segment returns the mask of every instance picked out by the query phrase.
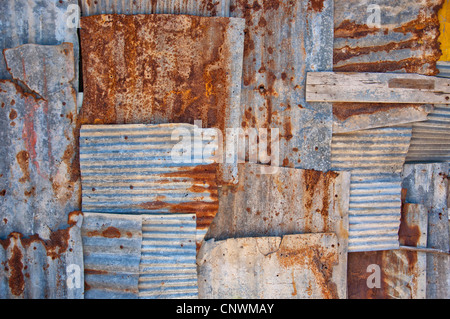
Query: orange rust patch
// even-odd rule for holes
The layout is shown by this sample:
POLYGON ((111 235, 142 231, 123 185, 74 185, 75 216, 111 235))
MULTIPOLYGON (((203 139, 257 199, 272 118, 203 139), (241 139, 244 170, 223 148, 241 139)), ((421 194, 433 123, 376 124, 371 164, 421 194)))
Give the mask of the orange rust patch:
POLYGON ((11 110, 9 116, 10 120, 13 120, 17 118, 18 114, 16 110, 12 109, 11 110))
POLYGON ((324 6, 324 0, 310 0, 308 4, 308 9, 317 12, 321 12, 323 10, 324 6))
POLYGON ((22 271, 23 267, 22 259, 23 257, 22 253, 19 248, 15 246, 12 251, 12 255, 8 262, 9 267, 10 271, 9 280, 9 286, 12 294, 16 296, 20 296, 24 292, 25 284, 24 275, 22 271))
POLYGON ((386 112, 392 109, 409 108, 413 108, 418 109, 421 105, 413 104, 399 104, 377 103, 333 103, 333 114, 335 118, 341 121, 345 121, 353 116, 366 114, 367 115, 386 112))
POLYGON ((30 154, 26 151, 21 151, 16 155, 16 159, 22 171, 23 175, 19 180, 20 183, 24 183, 28 181, 30 181, 29 162, 30 154))

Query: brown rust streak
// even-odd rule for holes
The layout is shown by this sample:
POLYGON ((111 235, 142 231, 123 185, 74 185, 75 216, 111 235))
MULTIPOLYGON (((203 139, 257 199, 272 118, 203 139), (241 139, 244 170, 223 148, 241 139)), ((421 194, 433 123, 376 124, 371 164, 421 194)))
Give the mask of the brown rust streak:
POLYGON ((308 9, 317 12, 322 12, 322 11, 324 7, 324 0, 310 0, 308 4, 308 9))
POLYGON ((28 152, 26 151, 21 151, 16 155, 16 159, 22 171, 23 175, 19 180, 20 183, 24 183, 30 181, 29 162, 30 156, 28 152))
POLYGON ((412 225, 408 224, 406 215, 408 204, 402 203, 401 215, 399 233, 399 240, 401 245, 417 247, 421 236, 421 232, 418 225, 412 225))
POLYGON ((353 116, 358 115, 367 114, 367 115, 386 112, 392 109, 397 109, 402 108, 406 109, 411 108, 419 109, 421 105, 413 104, 398 104, 376 103, 333 103, 333 114, 335 118, 341 121, 345 121, 353 116))
POLYGON ((90 237, 96 237, 115 238, 119 238, 122 236, 120 230, 114 227, 109 227, 105 229, 100 231, 101 230, 96 230, 87 232, 87 236, 90 237))
POLYGON ((24 267, 22 260, 23 259, 23 255, 19 247, 15 246, 12 251, 12 255, 8 262, 9 267, 10 271, 9 280, 9 286, 12 294, 16 296, 22 295, 24 291, 25 285, 24 275, 22 271, 24 267))

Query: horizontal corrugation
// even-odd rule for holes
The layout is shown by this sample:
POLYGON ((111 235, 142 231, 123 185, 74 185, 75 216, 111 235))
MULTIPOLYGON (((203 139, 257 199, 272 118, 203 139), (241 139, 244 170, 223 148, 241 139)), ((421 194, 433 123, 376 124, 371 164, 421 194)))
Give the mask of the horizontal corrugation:
POLYGON ((406 158, 406 162, 450 162, 450 106, 442 105, 436 105, 434 110, 428 114, 427 120, 423 122, 414 123, 412 133, 411 145, 406 158))
POLYGON ((184 299, 197 298, 198 294, 197 279, 196 256, 196 218, 194 214, 156 214, 143 216, 142 243, 142 248, 139 283, 139 297, 146 299, 157 299, 166 298, 173 299, 177 298, 184 299))
POLYGON ((450 78, 450 62, 440 61, 438 62, 437 63, 437 67, 439 71, 439 74, 436 75, 440 77, 445 77, 450 78))
POLYGON ((82 229, 84 262, 85 274, 85 298, 90 299, 133 299, 138 298, 139 265, 141 256, 142 234, 142 216, 111 214, 106 214, 84 213, 85 217, 82 229))
POLYGON ((229 0, 155 0, 99 0, 95 1, 85 0, 81 0, 81 8, 83 16, 87 16, 103 14, 184 14, 202 16, 218 16, 227 17, 229 14, 229 0))
POLYGON ((349 214, 349 251, 367 251, 374 250, 395 249, 399 247, 398 236, 398 231, 400 223, 401 193, 401 172, 411 136, 411 126, 397 126, 333 135, 332 145, 332 169, 336 171, 342 170, 351 171, 349 214))

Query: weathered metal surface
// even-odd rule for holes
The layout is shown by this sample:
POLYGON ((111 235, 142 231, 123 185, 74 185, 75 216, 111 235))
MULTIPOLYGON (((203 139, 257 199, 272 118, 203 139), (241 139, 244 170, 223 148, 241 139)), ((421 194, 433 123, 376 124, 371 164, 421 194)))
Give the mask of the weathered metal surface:
POLYGON ((337 172, 342 171, 351 171, 349 214, 349 251, 364 251, 394 249, 399 248, 398 231, 400 223, 401 193, 401 174, 411 136, 411 125, 364 130, 357 132, 334 134, 332 144, 332 169, 337 172))
POLYGON ((450 61, 450 37, 449 33, 450 27, 450 0, 444 0, 442 8, 439 10, 438 14, 440 25, 440 33, 439 37, 440 47, 442 52, 442 56, 440 57, 440 61, 450 61))
MULTIPOLYGON (((405 201, 411 203, 423 204, 428 210, 428 234, 427 247, 430 248, 448 252, 450 251, 450 244, 448 216, 448 181, 449 163, 435 163, 433 164, 408 164, 404 166, 402 187, 404 188, 405 197, 405 201)), ((427 253, 427 299, 450 298, 449 286, 450 280, 450 256, 441 254, 427 253)))
POLYGON ((346 298, 346 284, 345 280, 347 252, 348 228, 348 212, 350 174, 346 172, 337 173, 285 168, 279 168, 275 174, 262 174, 263 165, 255 164, 239 164, 239 170, 240 181, 238 185, 220 189, 219 194, 219 211, 204 240, 213 238, 217 241, 231 238, 269 236, 282 236, 292 234, 333 232, 337 234, 339 244, 338 251, 338 257, 339 263, 336 267, 336 272, 341 275, 333 279, 342 290, 338 290, 339 298, 346 298))
POLYGON ((17 48, 4 50, 6 62, 12 75, 24 88, 8 80, 0 81, 0 153, 2 157, 0 164, 0 193, 1 197, 0 218, 0 238, 4 238, 13 232, 19 232, 25 236, 37 235, 46 240, 50 238, 51 231, 55 231, 65 224, 69 213, 80 209, 81 191, 77 156, 76 127, 77 115, 76 94, 70 82, 74 79, 73 46, 69 42, 58 46, 23 45, 17 48))
POLYGON ((145 125, 82 125, 80 136, 80 161, 83 192, 82 208, 84 212, 137 214, 160 213, 196 214, 197 226, 199 233, 205 234, 218 209, 217 165, 214 161, 214 154, 218 148, 217 139, 207 139, 208 133, 214 129, 202 129, 189 124, 175 124, 145 125), (174 150, 185 150, 183 158, 175 156, 174 150))
POLYGON ((229 0, 144 0, 99 0, 95 1, 85 0, 81 0, 81 12, 83 16, 87 16, 103 14, 185 14, 199 16, 214 16, 229 17, 229 0))
POLYGON ((135 299, 139 297, 139 291, 138 287, 139 277, 139 266, 141 258, 142 234, 142 216, 125 215, 115 214, 106 214, 84 213, 84 222, 82 228, 82 236, 84 260, 85 283, 85 299, 135 299))
MULTIPOLYGON (((2 8, 0 12, 0 52, 4 49, 11 48, 24 44, 59 45, 65 42, 73 43, 74 57, 72 63, 75 67, 75 79, 78 80, 78 67, 79 53, 77 29, 71 28, 71 24, 67 23, 72 13, 69 8, 78 4, 77 0, 67 0, 63 1, 55 0, 40 1, 36 0, 10 0, 2 2, 2 8)), ((4 60, 0 58, 0 79, 11 79, 11 75, 7 72, 7 68, 4 60)))
POLYGON ((0 241, 0 299, 82 299, 84 294, 83 279, 83 255, 80 229, 83 218, 82 214, 78 212, 72 212, 69 216, 67 227, 50 232, 49 239, 43 239, 39 235, 25 236, 17 232, 13 232, 5 239, 0 241))
MULTIPOLYGON (((426 253, 416 251, 394 250, 384 251, 350 253, 348 257, 348 295, 350 299, 425 299, 426 295, 426 253), (379 275, 379 282, 377 285, 376 278, 379 275)), ((426 247, 427 243, 427 210, 425 206, 416 204, 405 204, 402 206, 401 223, 399 231, 399 240, 402 245, 413 247, 426 247)))
POLYGON ((305 96, 306 71, 330 71, 332 67, 333 19, 333 1, 328 0, 322 1, 291 1, 233 0, 231 3, 230 16, 246 19, 242 88, 241 96, 242 128, 278 128, 280 133, 280 143, 279 162, 281 166, 326 171, 330 169, 330 146, 332 130, 332 106, 327 103, 306 103, 305 96))
POLYGON ((198 297, 197 276, 196 257, 197 253, 196 244, 196 218, 195 214, 167 214, 163 215, 156 214, 143 216, 143 227, 142 231, 143 237, 140 268, 139 287, 139 297, 145 299, 159 299, 163 298, 176 299, 190 299, 198 297))
POLYGON ((406 162, 414 163, 415 162, 450 162, 450 106, 446 105, 436 105, 434 110, 428 114, 426 121, 415 123, 413 125, 411 144, 406 158, 406 162))
POLYGON ((439 71, 439 74, 436 75, 439 77, 443 77, 450 78, 450 62, 444 62, 442 61, 437 63, 437 67, 439 71))
POLYGON ((206 241, 200 250, 197 260, 199 272, 198 278, 200 298, 227 299, 232 298, 255 299, 275 299, 338 298, 338 290, 346 289, 333 281, 334 268, 338 263, 338 243, 336 235, 332 233, 318 233, 314 234, 288 235, 283 237, 265 237, 230 239, 223 241, 206 241))

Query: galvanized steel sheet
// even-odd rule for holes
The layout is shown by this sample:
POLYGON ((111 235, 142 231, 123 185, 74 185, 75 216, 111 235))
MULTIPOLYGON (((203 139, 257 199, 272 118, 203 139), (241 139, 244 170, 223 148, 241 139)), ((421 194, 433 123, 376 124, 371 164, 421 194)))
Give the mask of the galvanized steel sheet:
POLYGON ((58 46, 23 45, 17 48, 4 50, 6 62, 12 75, 23 87, 8 80, 0 81, 0 153, 2 157, 0 164, 0 193, 1 197, 0 218, 0 237, 4 238, 12 232, 19 232, 26 236, 37 235, 48 240, 51 232, 65 224, 69 213, 80 209, 81 192, 77 151, 76 130, 77 112, 75 91, 70 84, 74 77, 73 44, 67 43, 58 46))
POLYGON ((332 70, 333 16, 333 1, 328 0, 322 1, 287 1, 277 0, 273 1, 233 0, 231 3, 230 16, 246 19, 241 106, 243 128, 278 128, 280 133, 279 166, 327 171, 330 167, 330 149, 332 129, 332 106, 328 103, 306 103, 305 95, 306 72, 311 71, 328 71, 332 70))
POLYGON ((142 236, 142 217, 131 215, 84 213, 84 222, 82 228, 82 236, 84 260, 85 282, 85 299, 137 299, 139 296, 138 284, 139 280, 139 267, 141 258, 142 236))
POLYGON ((335 267, 338 263, 337 238, 334 233, 318 233, 314 234, 288 235, 283 237, 260 237, 229 239, 222 241, 209 240, 204 243, 197 258, 198 269, 199 294, 200 298, 211 299, 228 299, 232 298, 247 299, 294 299, 323 298, 327 299, 338 298, 338 290, 345 289, 332 280, 335 267))
POLYGON ((349 251, 364 251, 394 249, 399 248, 398 231, 400 223, 401 193, 401 174, 411 137, 411 126, 398 126, 384 128, 372 129, 348 133, 334 134, 332 144, 332 169, 337 172, 342 171, 351 171, 349 218, 349 251))

